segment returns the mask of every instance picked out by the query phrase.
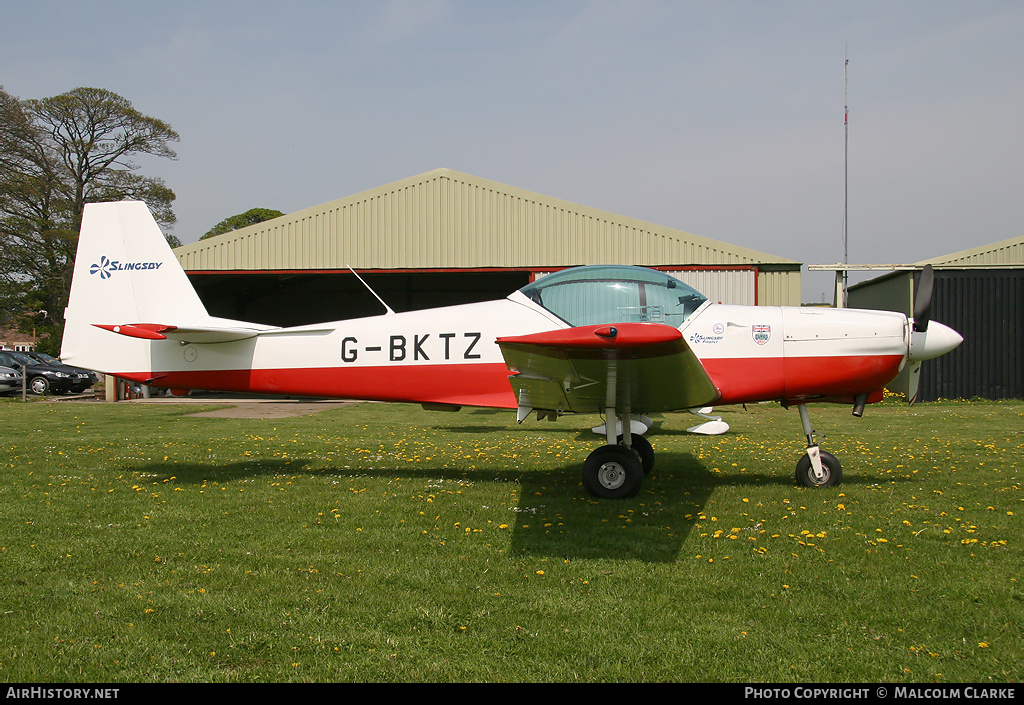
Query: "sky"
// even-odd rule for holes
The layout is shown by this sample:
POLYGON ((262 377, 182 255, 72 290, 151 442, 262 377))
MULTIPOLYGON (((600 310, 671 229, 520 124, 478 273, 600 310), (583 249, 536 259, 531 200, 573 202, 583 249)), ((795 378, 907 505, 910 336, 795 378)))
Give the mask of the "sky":
MULTIPOLYGON (((1024 4, 1016 0, 836 2, 501 0, 220 1, 0 0, 6 32, 0 47, 0 86, 21 99, 50 97, 81 86, 109 89, 178 131, 177 160, 139 158, 143 174, 161 177, 176 194, 174 235, 192 243, 221 219, 257 207, 293 212, 442 167, 809 264, 914 262, 1021 235, 1024 90, 1024 4), (847 255, 842 241, 846 206, 847 255)), ((809 303, 831 300, 833 273, 804 271, 802 298, 809 303)))

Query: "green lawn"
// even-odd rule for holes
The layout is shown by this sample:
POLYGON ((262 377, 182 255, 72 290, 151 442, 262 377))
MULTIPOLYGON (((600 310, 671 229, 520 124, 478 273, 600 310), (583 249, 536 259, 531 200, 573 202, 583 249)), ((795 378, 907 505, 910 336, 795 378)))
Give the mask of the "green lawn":
POLYGON ((582 490, 578 468, 601 439, 587 430, 596 417, 515 424, 513 413, 465 409, 457 414, 431 413, 414 406, 360 404, 307 416, 273 420, 194 417, 197 406, 3 400, 0 407, 0 669, 6 682, 623 681, 832 682, 1009 682, 1024 674, 1021 512, 1024 402, 945 402, 908 407, 887 401, 855 420, 844 407, 811 408, 822 445, 844 463, 844 483, 836 489, 800 489, 792 475, 804 442, 797 412, 771 404, 719 409, 733 429, 721 437, 686 435, 692 416, 660 416, 650 436, 659 460, 638 498, 596 502, 582 490))

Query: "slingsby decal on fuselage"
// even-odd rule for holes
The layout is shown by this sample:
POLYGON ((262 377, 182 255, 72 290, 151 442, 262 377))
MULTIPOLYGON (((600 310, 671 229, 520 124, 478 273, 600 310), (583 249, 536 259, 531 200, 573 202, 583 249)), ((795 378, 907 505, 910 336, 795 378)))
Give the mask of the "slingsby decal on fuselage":
POLYGON ((711 326, 712 334, 710 335, 698 332, 691 333, 687 338, 690 343, 701 344, 716 344, 723 341, 726 327, 722 322, 716 322, 711 326))
POLYGON ((396 362, 408 359, 415 361, 428 361, 432 359, 447 360, 455 359, 470 360, 480 359, 481 355, 475 349, 482 336, 481 332, 451 333, 436 333, 436 340, 431 340, 433 334, 413 335, 411 341, 406 335, 390 335, 386 346, 378 345, 366 345, 360 347, 358 339, 350 336, 343 339, 341 346, 341 361, 350 363, 358 361, 360 351, 367 353, 387 354, 388 361, 396 362))

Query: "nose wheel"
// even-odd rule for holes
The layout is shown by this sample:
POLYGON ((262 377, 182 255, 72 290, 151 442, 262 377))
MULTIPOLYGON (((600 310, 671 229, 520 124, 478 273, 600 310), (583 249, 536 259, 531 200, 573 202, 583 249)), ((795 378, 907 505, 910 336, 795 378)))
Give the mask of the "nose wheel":
POLYGON ((797 463, 796 470, 796 480, 799 485, 806 487, 830 487, 840 484, 842 476, 842 466, 836 457, 830 453, 819 450, 821 472, 816 472, 809 454, 803 455, 797 463))
POLYGON ((814 438, 814 433, 805 404, 799 404, 798 408, 802 424, 807 440, 807 446, 806 453, 798 460, 796 468, 796 480, 799 485, 806 487, 831 487, 840 484, 842 477, 842 469, 841 464, 835 456, 820 449, 814 438))

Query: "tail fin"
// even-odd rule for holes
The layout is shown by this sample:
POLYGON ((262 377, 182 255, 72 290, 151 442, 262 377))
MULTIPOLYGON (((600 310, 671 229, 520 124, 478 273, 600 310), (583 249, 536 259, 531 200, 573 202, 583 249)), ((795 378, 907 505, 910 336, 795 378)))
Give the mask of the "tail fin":
POLYGON ((114 327, 129 324, 158 324, 169 327, 195 325, 211 319, 144 202, 123 201, 85 205, 68 307, 65 312, 65 326, 61 356, 67 363, 106 372, 146 370, 149 366, 148 341, 110 334, 114 327), (107 331, 97 327, 107 324, 107 331))

